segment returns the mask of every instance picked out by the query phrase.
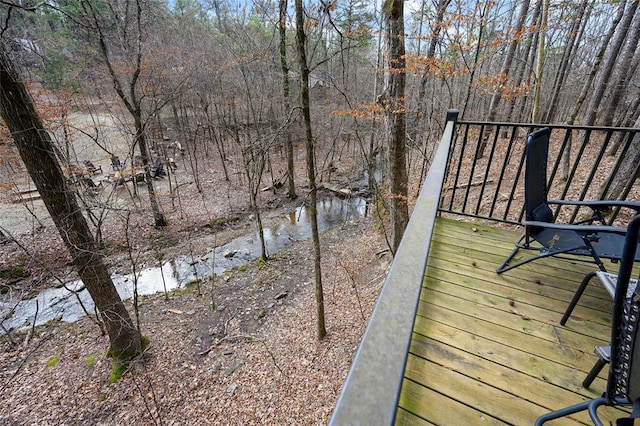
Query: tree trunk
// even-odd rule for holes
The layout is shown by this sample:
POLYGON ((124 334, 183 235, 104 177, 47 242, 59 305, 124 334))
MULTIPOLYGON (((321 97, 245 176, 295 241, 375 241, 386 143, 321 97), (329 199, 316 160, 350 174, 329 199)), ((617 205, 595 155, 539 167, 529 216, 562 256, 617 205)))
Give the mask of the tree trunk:
POLYGON ((123 84, 120 80, 117 61, 112 57, 108 45, 110 39, 105 33, 104 25, 95 9, 95 5, 90 2, 83 3, 83 7, 91 19, 97 34, 100 51, 112 81, 114 89, 133 119, 136 133, 134 143, 138 145, 143 164, 145 168, 146 185, 148 192, 150 205, 154 217, 155 227, 161 227, 167 224, 159 206, 152 181, 150 177, 148 152, 144 135, 145 125, 143 121, 141 100, 145 97, 139 94, 139 86, 143 63, 143 43, 142 18, 143 14, 141 0, 136 0, 133 4, 133 10, 136 33, 133 38, 135 39, 132 49, 133 65, 128 81, 123 84), (125 85, 128 92, 125 92, 125 85))
MULTIPOLYGON (((636 134, 635 136, 635 140, 631 141, 628 149, 625 155, 613 181, 606 194, 604 194, 602 199, 614 200, 619 199, 625 190, 625 188, 631 187, 636 180, 640 177, 640 139, 639 141, 640 135, 636 134)), ((639 115, 633 127, 640 127, 640 117, 639 115)))
POLYGON ((560 66, 555 79, 552 95, 544 122, 549 123, 553 121, 558 107, 559 99, 567 73, 570 68, 570 64, 572 60, 574 48, 578 46, 580 42, 579 34, 584 34, 580 30, 582 23, 587 24, 589 19, 583 19, 587 10, 589 0, 583 0, 577 12, 576 16, 572 16, 573 22, 571 28, 568 33, 568 39, 563 54, 560 66))
MULTIPOLYGON (((624 13, 624 6, 621 6, 617 14, 613 20, 608 33, 596 54, 595 59, 590 72, 586 79, 576 102, 572 109, 566 124, 570 125, 574 124, 581 108, 591 88, 597 74, 599 70, 609 43, 615 33, 615 30, 622 18, 624 13)), ((562 161, 562 167, 560 177, 563 181, 567 179, 570 171, 570 156, 572 141, 570 138, 563 154, 562 161)))
MULTIPOLYGON (((507 82, 511 69, 512 64, 518 44, 521 38, 516 35, 521 33, 524 25, 529 8, 529 0, 523 0, 519 13, 517 22, 512 34, 509 35, 512 39, 509 45, 499 76, 500 81, 507 82)), ((495 90, 491 99, 489 110, 488 119, 489 123, 495 121, 497 116, 498 106, 502 98, 503 91, 502 91, 500 86, 495 90)))
MULTIPOLYGON (((532 50, 535 50, 535 44, 533 35, 530 33, 525 39, 521 40, 521 45, 525 46, 520 56, 520 60, 516 62, 517 64, 514 74, 516 77, 513 86, 517 88, 521 86, 525 80, 529 79, 530 67, 528 64, 530 63, 529 58, 532 54, 532 50)), ((522 97, 512 96, 508 106, 508 111, 505 115, 505 119, 512 122, 519 122, 521 117, 519 117, 526 103, 527 94, 522 97), (522 106, 518 114, 513 114, 519 101, 522 106)), ((534 23, 538 21, 541 13, 541 8, 538 3, 534 9, 531 21, 534 23)))
POLYGON ((390 209, 392 225, 391 250, 395 254, 404 233, 408 220, 406 153, 406 126, 404 105, 406 76, 404 36, 404 0, 386 0, 383 6, 383 13, 386 24, 384 36, 386 45, 385 66, 385 91, 386 95, 385 106, 386 137, 388 145, 390 188, 390 209))
POLYGON ((536 75, 534 93, 534 99, 531 122, 534 123, 538 123, 540 119, 540 102, 542 82, 542 76, 544 68, 544 62, 546 51, 546 35, 548 19, 549 5, 549 0, 542 0, 543 6, 540 29, 538 39, 538 47, 536 63, 536 75))
POLYGON ((309 71, 306 54, 306 36, 304 30, 304 13, 302 0, 295 0, 296 22, 296 36, 300 73, 300 100, 303 116, 306 146, 307 171, 310 191, 310 213, 314 252, 314 268, 317 310, 317 336, 320 341, 326 334, 326 329, 324 311, 324 302, 321 271, 321 257, 319 235, 317 221, 317 191, 315 177, 315 150, 312 132, 311 121, 309 87, 309 71))
POLYGON ((620 51, 629 30, 640 1, 636 0, 631 0, 628 7, 626 7, 620 23, 617 27, 615 36, 609 47, 608 53, 600 75, 595 85, 587 110, 584 122, 584 125, 589 126, 595 124, 598 111, 603 98, 608 88, 610 79, 620 51))
MULTIPOLYGON (((281 66, 283 77, 283 98, 285 117, 288 121, 290 110, 290 88, 289 69, 287 64, 286 51, 286 20, 288 0, 279 0, 279 49, 281 66)), ((294 152, 292 139, 288 124, 285 128, 285 139, 287 162, 288 188, 288 197, 292 199, 298 198, 295 191, 294 166, 294 152)))
MULTIPOLYGON (((631 80, 633 66, 634 54, 637 49, 640 38, 640 22, 632 28, 625 46, 616 64, 618 71, 611 88, 609 95, 609 103, 603 114, 601 124, 605 126, 612 126, 614 121, 614 115, 624 97, 624 92, 628 90, 634 90, 628 87, 631 80)), ((640 13, 636 10, 636 15, 640 18, 640 13)), ((636 21, 640 21, 638 18, 636 21)))
MULTIPOLYGON (((466 85, 467 86, 465 98, 462 106, 461 117, 465 119, 465 112, 470 102, 473 87, 474 87, 476 73, 478 70, 480 61, 480 57, 484 44, 484 39, 487 21, 487 14, 492 5, 489 1, 484 3, 478 2, 475 6, 480 10, 479 14, 478 37, 476 44, 473 63, 469 65, 465 62, 465 66, 469 73, 469 80, 466 85)), ((482 152, 479 152, 478 158, 482 158, 482 152)))
POLYGON ((579 112, 587 96, 595 78, 599 70, 606 51, 607 47, 615 32, 615 29, 619 23, 623 16, 624 11, 624 7, 621 5, 618 13, 612 22, 610 29, 607 35, 604 39, 595 57, 595 60, 591 68, 591 70, 585 81, 577 100, 566 123, 572 126, 575 122, 579 112))
MULTIPOLYGON (((452 0, 438 0, 435 23, 433 24, 432 33, 428 48, 426 55, 426 59, 425 63, 429 64, 431 59, 435 57, 436 49, 440 39, 440 34, 444 26, 443 20, 448 6, 452 0)), ((426 86, 430 78, 431 74, 429 69, 424 69, 420 83, 416 109, 413 126, 409 130, 408 135, 410 140, 415 141, 417 137, 420 128, 420 124, 424 119, 424 100, 426 92, 426 86)), ((424 12, 424 1, 421 8, 424 12)))
POLYGON ((144 127, 142 123, 141 114, 140 110, 137 108, 134 117, 136 132, 136 140, 138 145, 145 174, 145 181, 149 198, 149 202, 153 213, 155 227, 167 226, 167 223, 163 214, 160 210, 150 172, 150 164, 146 139, 144 133, 144 127))
POLYGON ((14 139, 22 160, 72 257, 74 266, 92 298, 104 321, 111 344, 111 352, 117 360, 126 362, 141 352, 141 336, 131 320, 129 314, 117 292, 102 257, 96 249, 95 241, 73 193, 69 188, 60 166, 54 154, 54 145, 49 134, 45 129, 31 97, 19 78, 3 47, 0 50, 0 114, 7 125, 14 139))

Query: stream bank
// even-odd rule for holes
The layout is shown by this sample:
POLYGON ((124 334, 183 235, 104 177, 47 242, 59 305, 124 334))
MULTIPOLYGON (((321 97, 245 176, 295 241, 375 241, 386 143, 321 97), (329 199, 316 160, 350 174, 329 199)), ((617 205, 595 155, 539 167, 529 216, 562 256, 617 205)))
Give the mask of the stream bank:
MULTIPOLYGON (((136 274, 112 274, 112 279, 121 297, 125 300, 132 299, 135 294, 142 296, 184 288, 190 283, 196 283, 208 279, 214 275, 221 276, 233 269, 238 268, 258 258, 262 252, 258 234, 255 232, 238 237, 199 256, 181 255, 156 267, 146 267, 136 274)), ((93 301, 81 281, 73 281, 57 287, 45 289, 32 298, 17 301, 6 297, 0 300, 0 315, 3 333, 24 330, 53 321, 73 322, 95 310, 93 301)), ((296 242, 311 238, 311 225, 307 207, 301 206, 283 216, 274 225, 263 229, 268 256, 277 253, 296 242)), ((318 229, 321 233, 333 226, 343 223, 368 217, 369 213, 369 206, 366 200, 358 197, 350 198, 341 198, 334 196, 326 196, 319 200, 317 205, 318 219, 318 229)))

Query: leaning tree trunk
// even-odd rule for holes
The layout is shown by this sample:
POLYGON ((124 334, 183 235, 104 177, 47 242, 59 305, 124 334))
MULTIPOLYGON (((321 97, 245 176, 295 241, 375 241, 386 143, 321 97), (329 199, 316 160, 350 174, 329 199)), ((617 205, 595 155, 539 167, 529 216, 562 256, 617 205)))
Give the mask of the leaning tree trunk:
MULTIPOLYGON (((626 188, 630 188, 640 176, 640 135, 636 134, 633 141, 630 143, 629 148, 625 155, 612 183, 608 190, 605 194, 601 194, 602 199, 619 199, 624 192, 626 188)), ((640 117, 639 115, 633 127, 640 127, 640 117)))
POLYGON ((19 78, 6 52, 0 46, 0 114, 11 132, 23 162, 73 259, 73 264, 95 303, 105 324, 111 344, 111 352, 118 361, 127 361, 141 352, 141 337, 116 290, 102 256, 97 251, 95 241, 73 193, 69 188, 54 153, 54 145, 48 132, 45 130, 32 98, 19 78))
MULTIPOLYGON (((520 41, 520 37, 514 35, 521 34, 529 8, 529 0, 526 0, 522 2, 519 12, 516 25, 511 33, 509 35, 513 38, 509 45, 499 76, 500 80, 506 84, 508 83, 508 78, 511 72, 512 65, 518 45, 520 41)), ((503 91, 500 85, 494 92, 491 99, 487 121, 491 122, 496 121, 497 113, 499 105, 502 99, 503 91)))
MULTIPOLYGON (((286 49, 286 17, 288 4, 288 0, 279 0, 279 46, 280 60, 283 79, 283 105, 286 119, 289 120, 290 106, 290 88, 289 69, 287 64, 286 49)), ((294 166, 294 150, 292 138, 288 123, 285 128, 285 139, 287 163, 288 189, 288 197, 292 199, 298 198, 295 191, 294 166)))
MULTIPOLYGON (((436 8, 436 16, 435 21, 432 25, 432 32, 424 63, 429 64, 431 60, 435 57, 437 46, 441 39, 440 34, 445 28, 444 20, 445 14, 451 0, 438 0, 436 8)), ((424 101, 426 96, 426 89, 428 81, 433 78, 428 64, 424 71, 420 81, 417 101, 416 112, 414 116, 413 124, 408 131, 409 139, 415 141, 418 136, 418 131, 421 127, 421 122, 425 121, 424 101)), ((421 12, 424 13, 424 2, 421 12)), ((423 15, 421 13, 421 20, 423 15)))
MULTIPOLYGON (((513 73, 514 77, 513 88, 520 88, 525 79, 529 78, 530 67, 527 64, 531 63, 528 59, 532 56, 532 52, 535 48, 535 37, 530 33, 520 41, 521 46, 523 46, 522 52, 518 55, 520 57, 516 61, 516 66, 513 73)), ((507 111, 504 115, 505 119, 514 122, 518 122, 520 117, 519 117, 526 105, 526 93, 524 97, 512 96, 510 101, 508 102, 507 111), (519 102, 522 107, 518 113, 514 113, 519 102)), ((538 22, 541 12, 541 5, 536 5, 533 10, 532 22, 538 22)))
POLYGON ((595 59, 589 73, 584 81, 581 91, 572 109, 568 119, 565 124, 573 125, 586 98, 601 67, 604 56, 617 27, 623 16, 624 12, 624 4, 619 9, 618 13, 612 21, 608 32, 595 56, 595 59))
MULTIPOLYGON (((585 80, 580 93, 565 124, 572 125, 575 123, 581 108, 590 91, 593 86, 593 82, 601 67, 606 51, 618 25, 622 18, 624 13, 624 4, 619 9, 618 13, 614 18, 610 26, 608 33, 596 54, 595 59, 590 71, 585 80)), ((570 157, 572 141, 570 138, 568 144, 563 154, 562 161, 562 166, 560 178, 566 180, 570 172, 570 157)))
POLYGON ((387 48, 385 64, 385 91, 387 95, 385 105, 386 135, 389 148, 390 209, 392 224, 391 249, 394 254, 398 248, 409 219, 407 197, 406 144, 406 121, 404 109, 405 87, 406 80, 404 34, 404 0, 386 0, 383 7, 383 12, 386 23, 385 38, 387 48))
POLYGON ((534 100, 531 119, 532 123, 539 123, 540 117, 541 87, 542 88, 544 64, 546 49, 546 35, 548 19, 549 5, 549 0, 543 0, 543 6, 539 36, 538 37, 538 47, 536 63, 534 95, 534 100))
POLYGON ((563 86, 572 62, 574 49, 578 47, 581 41, 581 35, 585 33, 582 24, 587 25, 588 21, 588 17, 585 19, 588 7, 588 0, 583 0, 576 13, 572 18, 573 22, 567 36, 567 40, 561 61, 555 80, 548 109, 546 114, 545 123, 550 123, 555 120, 555 116, 558 108, 560 94, 562 93, 563 86))
POLYGON ((302 0, 295 0, 296 20, 296 38, 301 79, 300 84, 300 101, 302 109, 306 144, 307 170, 310 194, 310 211, 314 253, 314 267, 317 313, 317 336, 320 341, 326 334, 326 330, 324 310, 324 302, 321 269, 321 257, 319 235, 317 221, 317 190, 315 178, 315 150, 312 133, 310 107, 309 84, 309 69, 307 64, 305 35, 304 28, 304 13, 302 0))
MULTIPOLYGON (((605 126, 612 126, 614 122, 614 116, 619 107, 621 102, 624 98, 624 93, 633 89, 630 85, 633 76, 632 72, 635 53, 640 39, 640 22, 638 22, 630 31, 625 47, 624 47, 616 64, 618 71, 613 83, 610 88, 609 98, 610 100, 608 105, 603 112, 601 124, 605 126)), ((636 10, 637 22, 640 20, 640 11, 636 10)))
POLYGON ((605 62, 601 70, 585 114, 584 125, 589 126, 593 125, 596 121, 602 101, 607 91, 610 90, 610 80, 621 50, 633 21, 636 10, 640 3, 638 0, 632 0, 624 3, 628 5, 626 8, 623 4, 624 12, 622 19, 616 29, 616 34, 611 43, 609 43, 608 52, 605 62))

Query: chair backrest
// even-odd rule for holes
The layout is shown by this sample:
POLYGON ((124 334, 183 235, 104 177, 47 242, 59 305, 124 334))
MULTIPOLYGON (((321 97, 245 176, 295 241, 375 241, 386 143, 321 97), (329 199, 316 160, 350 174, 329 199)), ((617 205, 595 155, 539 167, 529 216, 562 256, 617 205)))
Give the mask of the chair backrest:
POLYGON ((553 222, 553 213, 547 203, 547 162, 549 141, 549 137, 551 132, 550 128, 544 128, 529 134, 526 141, 525 164, 525 208, 526 220, 549 222, 553 222))
POLYGON ((640 398, 640 289, 636 288, 631 294, 627 295, 636 253, 640 231, 640 215, 636 215, 628 226, 615 292, 611 332, 611 362, 608 380, 606 396, 611 401, 622 396, 632 403, 640 398))

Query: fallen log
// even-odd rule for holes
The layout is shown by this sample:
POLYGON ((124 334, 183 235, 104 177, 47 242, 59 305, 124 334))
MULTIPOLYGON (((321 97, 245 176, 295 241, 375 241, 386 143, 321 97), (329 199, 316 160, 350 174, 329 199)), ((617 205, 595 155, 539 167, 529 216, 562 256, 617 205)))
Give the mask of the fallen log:
POLYGON ((339 188, 330 184, 326 183, 318 185, 320 187, 318 188, 323 188, 331 192, 332 192, 341 197, 348 197, 353 195, 352 191, 348 188, 339 188))

